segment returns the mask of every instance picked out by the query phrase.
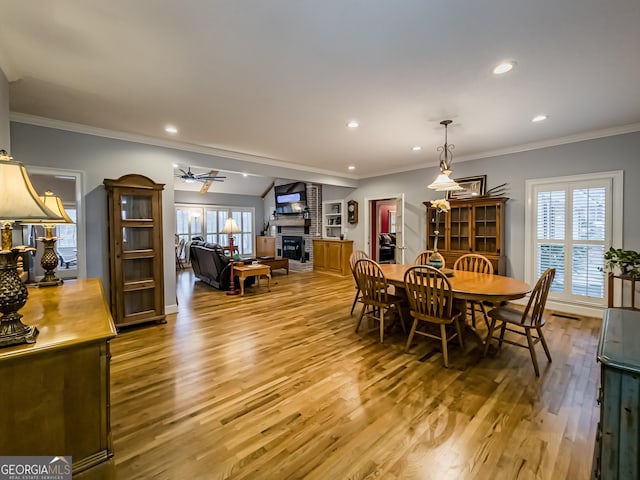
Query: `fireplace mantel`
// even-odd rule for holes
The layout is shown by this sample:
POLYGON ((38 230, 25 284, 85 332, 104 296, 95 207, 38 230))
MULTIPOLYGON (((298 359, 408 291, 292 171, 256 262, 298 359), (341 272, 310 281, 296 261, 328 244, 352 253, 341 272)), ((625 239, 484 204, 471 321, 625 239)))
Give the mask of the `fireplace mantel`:
POLYGON ((280 217, 272 221, 272 224, 279 227, 286 226, 298 226, 307 227, 311 225, 311 220, 300 217, 294 217, 288 218, 284 217, 280 217))

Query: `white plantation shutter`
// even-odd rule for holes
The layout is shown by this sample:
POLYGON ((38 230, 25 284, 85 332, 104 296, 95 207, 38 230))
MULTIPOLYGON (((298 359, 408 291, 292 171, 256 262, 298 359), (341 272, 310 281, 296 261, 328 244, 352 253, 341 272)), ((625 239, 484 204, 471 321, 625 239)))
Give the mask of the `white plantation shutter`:
POLYGON ((550 291, 560 292, 564 291, 565 249, 566 199, 566 190, 557 190, 555 191, 539 191, 537 195, 537 270, 537 277, 540 277, 546 268, 556 268, 556 274, 550 291))
POLYGON ((612 206, 612 178, 569 181, 539 183, 533 188, 534 228, 534 243, 536 252, 533 256, 535 280, 548 268, 556 268, 556 275, 551 288, 552 296, 558 299, 577 302, 602 304, 605 296, 605 276, 601 270, 604 265, 603 254, 610 241, 612 206))
POLYGON ((207 242, 218 243, 224 246, 228 246, 229 242, 228 234, 219 233, 230 214, 242 231, 234 235, 234 245, 238 247, 240 254, 249 255, 254 254, 254 207, 215 207, 204 205, 176 205, 176 229, 179 236, 187 241, 191 240, 195 236, 202 236, 207 242))

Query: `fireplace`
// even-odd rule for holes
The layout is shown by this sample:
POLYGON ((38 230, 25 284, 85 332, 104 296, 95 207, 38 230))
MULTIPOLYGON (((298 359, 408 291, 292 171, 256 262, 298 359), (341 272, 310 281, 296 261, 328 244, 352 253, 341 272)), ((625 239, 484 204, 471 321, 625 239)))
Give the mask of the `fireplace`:
POLYGON ((305 251, 305 244, 304 237, 300 236, 286 236, 282 235, 282 256, 290 259, 305 262, 306 258, 305 251))

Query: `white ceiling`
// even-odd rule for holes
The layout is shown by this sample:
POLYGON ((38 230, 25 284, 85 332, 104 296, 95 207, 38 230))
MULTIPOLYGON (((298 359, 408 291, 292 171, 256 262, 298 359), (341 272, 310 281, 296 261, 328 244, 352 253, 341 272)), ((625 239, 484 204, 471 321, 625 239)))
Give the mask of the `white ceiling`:
POLYGON ((355 165, 358 178, 437 163, 437 146, 443 143, 442 119, 453 119, 448 141, 456 145, 456 161, 557 142, 566 137, 579 138, 640 129, 640 0, 487 0, 467 3, 448 0, 209 0, 86 0, 26 1, 0 0, 0 66, 10 80, 11 111, 256 156, 256 161, 276 161, 348 175, 347 165, 355 165), (491 68, 504 59, 516 60, 518 67, 504 76, 493 76, 491 68), (550 115, 546 122, 531 123, 532 116, 542 113, 550 115), (177 126, 179 133, 172 136, 162 130, 167 123, 177 126), (345 125, 351 118, 361 121, 358 130, 347 129, 345 125), (421 153, 410 150, 413 145, 423 145, 421 153))

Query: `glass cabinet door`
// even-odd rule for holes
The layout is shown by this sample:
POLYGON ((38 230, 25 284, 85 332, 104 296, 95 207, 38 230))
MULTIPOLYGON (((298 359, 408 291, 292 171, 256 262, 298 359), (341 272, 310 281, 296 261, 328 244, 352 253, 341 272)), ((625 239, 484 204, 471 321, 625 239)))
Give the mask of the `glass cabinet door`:
POLYGON ((499 253, 497 243, 497 216, 498 206, 494 205, 475 206, 475 244, 474 248, 476 252, 483 253, 499 253))
POLYGON ((150 220, 153 218, 152 199, 149 195, 124 194, 120 197, 121 215, 122 220, 150 220))
POLYGON ((450 243, 449 248, 451 250, 468 251, 471 249, 470 240, 470 227, 471 211, 469 207, 452 207, 449 213, 449 226, 450 232, 449 239, 450 243))
POLYGON ((153 241, 153 227, 129 226, 124 226, 122 229, 122 247, 123 251, 151 250, 154 248, 153 241))

